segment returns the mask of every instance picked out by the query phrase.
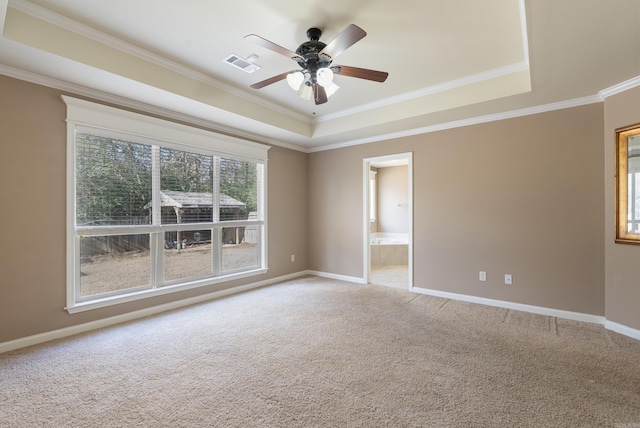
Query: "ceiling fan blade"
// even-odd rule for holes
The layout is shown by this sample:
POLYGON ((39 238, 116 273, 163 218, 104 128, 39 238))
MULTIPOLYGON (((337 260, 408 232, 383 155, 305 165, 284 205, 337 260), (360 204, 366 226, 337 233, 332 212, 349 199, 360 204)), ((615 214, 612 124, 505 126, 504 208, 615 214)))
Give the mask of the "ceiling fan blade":
POLYGON ((331 69, 337 74, 344 76, 354 77, 379 82, 383 82, 388 78, 388 73, 380 71, 348 66, 339 66, 331 66, 331 69))
POLYGON ((314 96, 315 104, 317 105, 321 104, 326 103, 328 99, 324 87, 318 84, 314 84, 313 87, 314 96))
POLYGON ((273 51, 277 53, 287 57, 291 59, 298 58, 302 59, 299 55, 292 51, 274 43, 262 37, 255 34, 248 34, 244 38, 258 45, 273 51))
POLYGON ((362 29, 354 24, 351 24, 339 34, 319 52, 318 56, 327 55, 332 58, 336 57, 348 48, 366 36, 367 33, 362 29))
POLYGON ((260 89, 264 87, 282 80, 286 79, 287 75, 291 72, 286 72, 281 74, 280 74, 264 80, 251 85, 250 86, 251 88, 256 89, 260 89))

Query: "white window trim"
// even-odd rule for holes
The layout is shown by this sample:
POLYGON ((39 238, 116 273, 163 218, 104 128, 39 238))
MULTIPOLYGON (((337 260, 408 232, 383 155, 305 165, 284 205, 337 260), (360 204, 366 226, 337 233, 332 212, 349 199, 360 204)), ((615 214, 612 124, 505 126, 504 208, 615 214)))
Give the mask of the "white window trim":
POLYGON ((152 117, 62 95, 62 99, 67 107, 67 235, 66 241, 67 269, 67 303, 65 309, 71 314, 190 289, 253 276, 267 272, 267 184, 267 154, 270 146, 251 142, 152 117), (237 159, 262 163, 264 184, 259 195, 263 202, 261 216, 264 244, 259 252, 260 268, 211 278, 190 280, 174 285, 169 285, 113 296, 92 299, 88 301, 77 302, 75 284, 80 268, 76 253, 75 198, 75 129, 85 127, 98 128, 105 133, 130 134, 143 141, 154 140, 156 145, 160 141, 164 147, 175 147, 183 150, 190 148, 201 150, 219 156, 231 156, 237 159))

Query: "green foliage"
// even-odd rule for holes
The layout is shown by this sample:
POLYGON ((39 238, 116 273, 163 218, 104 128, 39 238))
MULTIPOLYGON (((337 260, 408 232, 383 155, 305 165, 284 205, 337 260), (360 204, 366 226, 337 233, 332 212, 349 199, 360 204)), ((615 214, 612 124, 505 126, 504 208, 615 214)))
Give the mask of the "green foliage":
POLYGON ((232 197, 246 204, 248 212, 257 210, 257 168, 256 164, 244 161, 222 158, 220 161, 220 192, 232 197))
POLYGON ((163 148, 160 151, 160 163, 161 189, 188 192, 211 193, 213 186, 213 160, 212 156, 163 148))
POLYGON ((77 134, 76 175, 77 224, 135 224, 139 218, 147 214, 144 206, 151 198, 151 146, 84 134, 77 134))
MULTIPOLYGON (((99 224, 137 224, 149 214, 147 204, 151 201, 152 189, 152 146, 87 134, 76 134, 76 217, 78 225, 99 224)), ((160 148, 160 181, 161 189, 187 192, 211 193, 214 185, 214 174, 215 160, 213 156, 164 148, 160 148)), ((257 164, 250 162, 223 158, 219 158, 219 180, 220 192, 247 204, 247 211, 255 211, 257 207, 257 189, 258 183, 257 164)))

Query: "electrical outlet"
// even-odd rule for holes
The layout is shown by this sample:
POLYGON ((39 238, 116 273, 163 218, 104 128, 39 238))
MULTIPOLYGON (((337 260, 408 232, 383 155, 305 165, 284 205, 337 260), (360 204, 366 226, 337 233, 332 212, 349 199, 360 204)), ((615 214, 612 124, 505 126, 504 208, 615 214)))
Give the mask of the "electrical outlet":
POLYGON ((295 255, 291 254, 293 255, 290 256, 291 262, 295 262, 295 255))
POLYGON ((505 284, 510 285, 512 284, 512 275, 510 274, 505 274, 505 284))
POLYGON ((487 275, 485 271, 480 271, 479 274, 479 281, 486 282, 487 280, 487 275))

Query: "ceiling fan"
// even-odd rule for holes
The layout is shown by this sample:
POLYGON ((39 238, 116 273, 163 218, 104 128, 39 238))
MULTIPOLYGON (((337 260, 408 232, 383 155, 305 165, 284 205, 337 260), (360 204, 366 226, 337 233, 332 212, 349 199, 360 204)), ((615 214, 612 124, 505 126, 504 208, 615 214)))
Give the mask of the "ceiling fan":
POLYGON ((332 61, 345 50, 366 36, 366 32, 354 24, 351 24, 327 45, 319 40, 322 33, 319 28, 310 28, 307 32, 308 41, 301 44, 294 52, 278 45, 255 34, 248 34, 245 38, 263 47, 292 59, 299 65, 301 69, 286 72, 251 85, 250 88, 259 89, 285 79, 292 89, 298 91, 300 96, 305 99, 313 98, 316 104, 326 103, 329 96, 336 92, 339 87, 333 82, 333 76, 336 74, 379 82, 384 82, 388 76, 387 72, 348 66, 332 65, 332 61))

